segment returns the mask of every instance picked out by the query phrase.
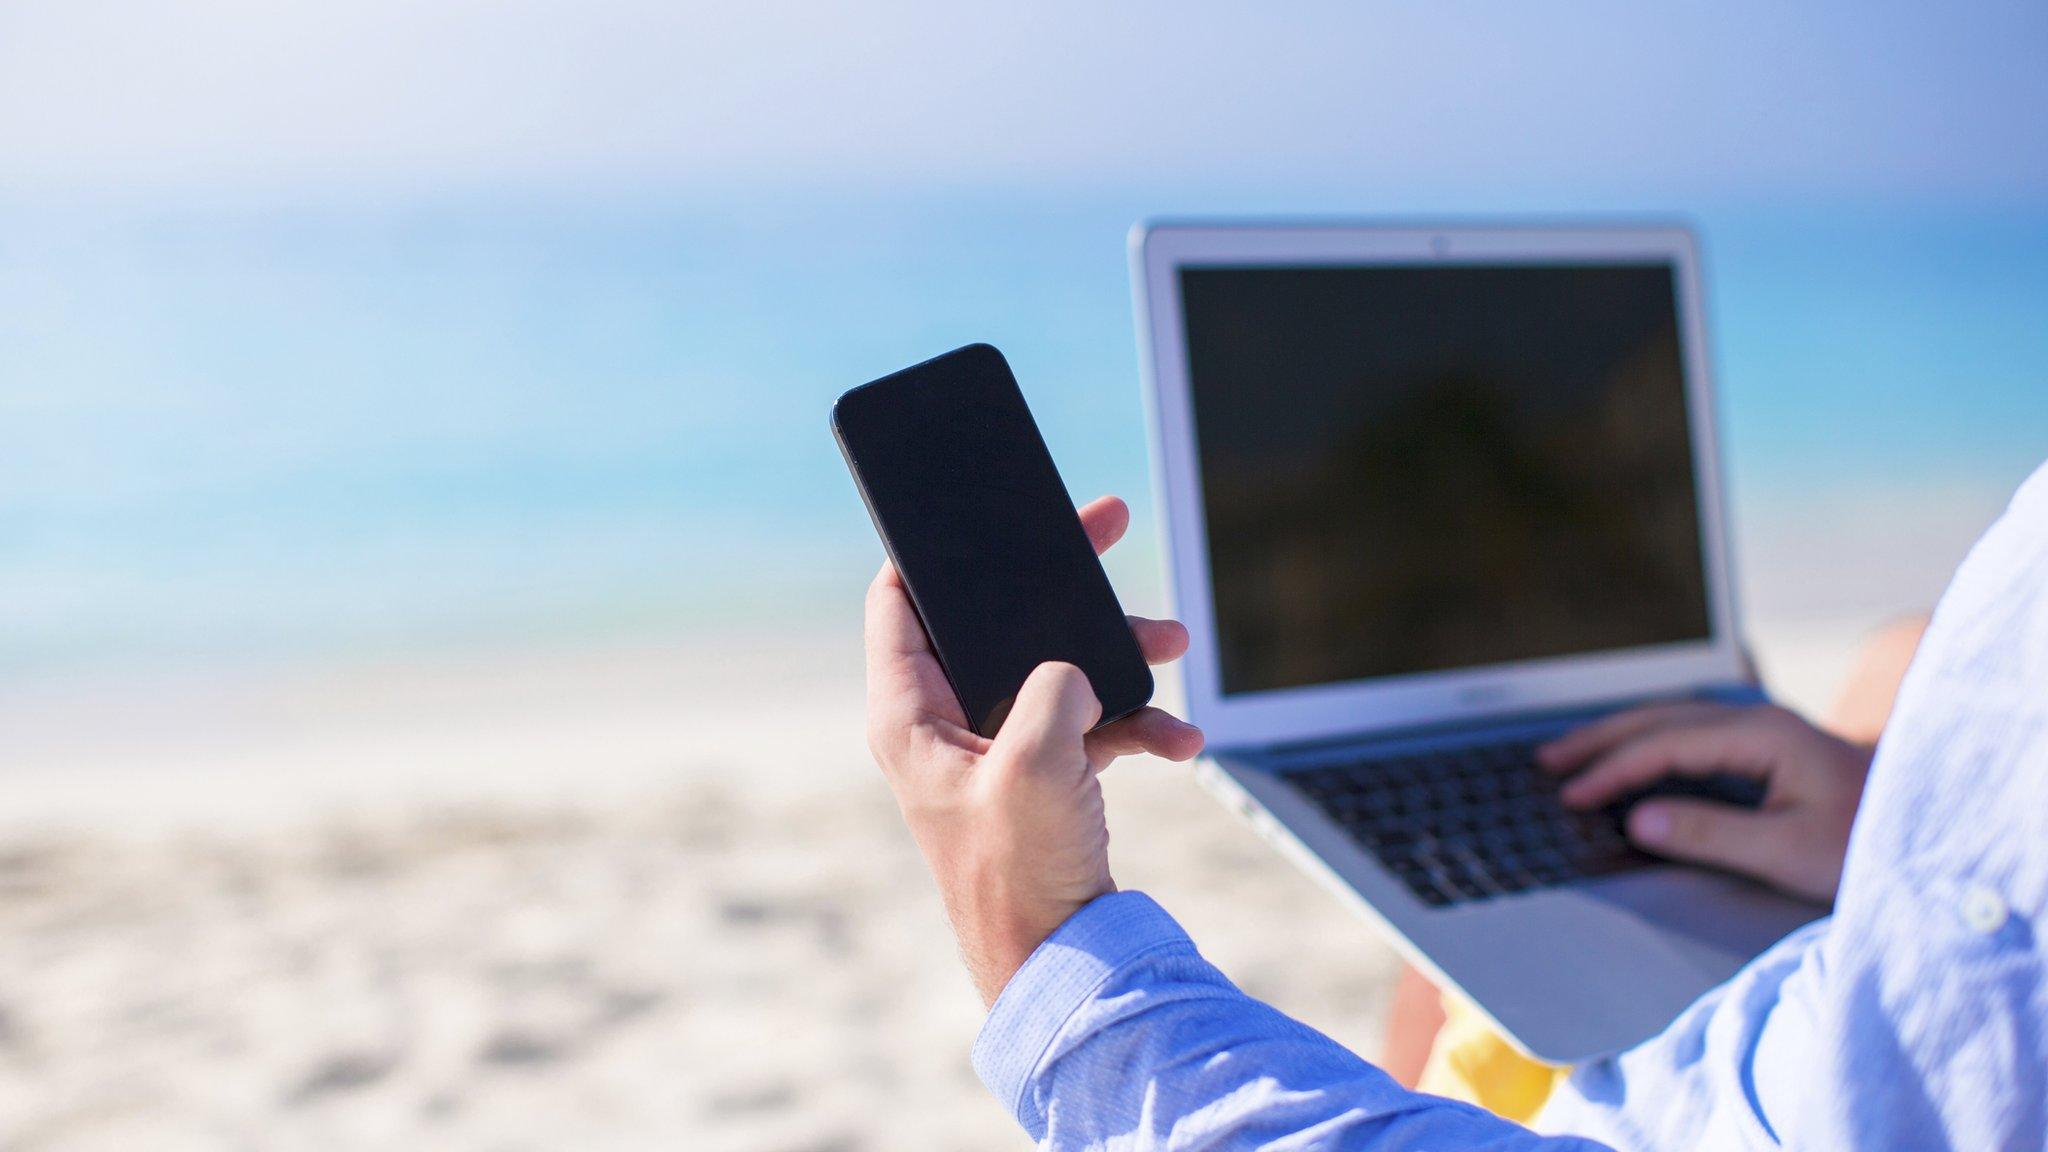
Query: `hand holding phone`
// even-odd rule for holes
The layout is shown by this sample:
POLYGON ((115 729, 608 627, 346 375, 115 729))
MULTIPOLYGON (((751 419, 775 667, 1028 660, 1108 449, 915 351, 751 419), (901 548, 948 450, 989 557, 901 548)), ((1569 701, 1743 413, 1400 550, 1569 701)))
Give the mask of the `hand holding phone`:
POLYGON ((1067 662, 1081 668, 1101 705, 1100 727, 1143 708, 1154 690, 1152 676, 1006 360, 994 347, 977 343, 851 390, 833 406, 833 430, 878 531, 973 732, 993 738, 1030 672, 1045 662, 1067 662))
MULTIPOLYGON (((1108 832, 1100 775, 1118 757, 1146 753, 1177 761, 1199 755, 1203 741, 1200 731, 1151 706, 1091 732, 1102 711, 1082 673, 1069 663, 1043 663, 1028 677, 999 735, 991 740, 972 732, 893 564, 883 564, 866 596, 867 736, 872 751, 932 872, 975 986, 991 1005, 1011 976, 1048 935, 1087 902, 1115 889, 1107 856, 1108 832)), ((1189 636, 1177 622, 1130 617, 1131 631, 1148 664, 1164 663, 1185 653, 1189 636)), ((1095 552, 1112 547, 1128 526, 1128 508, 1115 497, 1102 497, 1079 509, 1078 518, 1095 552)))

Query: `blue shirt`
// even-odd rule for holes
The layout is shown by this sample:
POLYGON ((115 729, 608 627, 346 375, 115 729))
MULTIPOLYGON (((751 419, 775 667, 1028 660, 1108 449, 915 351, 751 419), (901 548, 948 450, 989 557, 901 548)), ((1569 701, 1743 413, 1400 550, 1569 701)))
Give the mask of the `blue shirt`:
POLYGON ((1038 949, 1001 994, 974 1047, 976 1070, 1037 1141, 1051 1149, 1347 1149, 2048 1148, 2048 979, 2040 954, 2048 889, 2048 466, 2034 474, 1958 571, 1906 676, 1871 772, 1832 917, 1796 932, 1690 1007, 1661 1035, 1619 1056, 1576 1068, 1531 1131, 1464 1105, 1407 1091, 1352 1052, 1235 989, 1156 903, 1136 892, 1105 896, 1084 907, 1038 949))

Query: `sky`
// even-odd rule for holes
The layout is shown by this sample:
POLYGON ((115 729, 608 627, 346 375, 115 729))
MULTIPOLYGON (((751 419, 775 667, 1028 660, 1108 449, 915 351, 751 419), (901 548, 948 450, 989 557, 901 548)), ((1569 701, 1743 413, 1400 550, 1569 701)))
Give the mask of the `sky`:
POLYGON ((2022 3, 1309 3, 1271 7, 1208 3, 844 4, 363 0, 318 6, 223 0, 151 5, 90 0, 0 0, 0 194, 163 191, 395 196, 470 188, 700 188, 832 181, 845 186, 1057 187, 1290 179, 1497 198, 1600 189, 1603 194, 2018 203, 2048 196, 2048 137, 2036 119, 2048 102, 2048 4, 2022 3))

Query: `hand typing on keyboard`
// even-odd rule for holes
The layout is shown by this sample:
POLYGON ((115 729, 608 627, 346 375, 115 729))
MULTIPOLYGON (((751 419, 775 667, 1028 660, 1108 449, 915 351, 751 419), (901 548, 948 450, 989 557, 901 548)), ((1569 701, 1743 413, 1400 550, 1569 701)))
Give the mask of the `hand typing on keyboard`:
POLYGON ((1631 870, 1654 862, 1628 844, 1618 811, 1570 811, 1559 802, 1556 779, 1537 767, 1534 746, 1528 739, 1390 754, 1382 754, 1294 771, 1287 777, 1396 875, 1417 899, 1431 906, 1464 904, 1631 870))
POLYGON ((1849 834, 1873 752, 1823 732, 1792 712, 1773 706, 1741 707, 1688 700, 1620 712, 1537 748, 1538 763, 1562 781, 1558 797, 1568 809, 1583 812, 1604 810, 1648 792, 1649 796, 1626 806, 1625 830, 1630 843, 1663 857, 1714 866, 1758 878, 1794 894, 1830 902, 1839 882, 1849 834), (1731 793, 1712 798, 1730 776, 1762 784, 1761 802, 1753 807, 1737 806, 1731 793), (1689 784, 1719 777, 1723 781, 1710 790, 1689 784))

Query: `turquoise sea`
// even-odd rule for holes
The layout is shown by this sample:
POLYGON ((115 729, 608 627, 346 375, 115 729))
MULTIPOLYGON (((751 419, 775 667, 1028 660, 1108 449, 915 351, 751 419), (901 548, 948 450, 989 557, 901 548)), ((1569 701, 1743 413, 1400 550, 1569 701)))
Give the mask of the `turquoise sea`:
MULTIPOLYGON (((16 676, 129 663, 328 652, 515 635, 559 636, 749 628, 851 613, 879 551, 828 436, 825 411, 841 389, 956 345, 987 339, 1010 355, 1075 495, 1121 491, 1139 507, 1141 541, 1112 570, 1136 602, 1157 596, 1145 449, 1124 255, 1125 229, 1145 214, 1457 215, 1433 204, 1380 204, 1325 193, 1291 202, 1139 191, 1022 198, 992 194, 896 197, 814 188, 712 196, 437 196, 363 204, 203 200, 0 203, 0 673, 16 676)), ((1619 216, 1692 219, 1706 237, 1710 321, 1738 524, 1819 501, 1882 503, 1913 492, 2006 491, 2048 452, 2048 207, 1650 204, 1619 216)), ((1554 204, 1519 205, 1518 216, 1559 216, 1554 204)))

